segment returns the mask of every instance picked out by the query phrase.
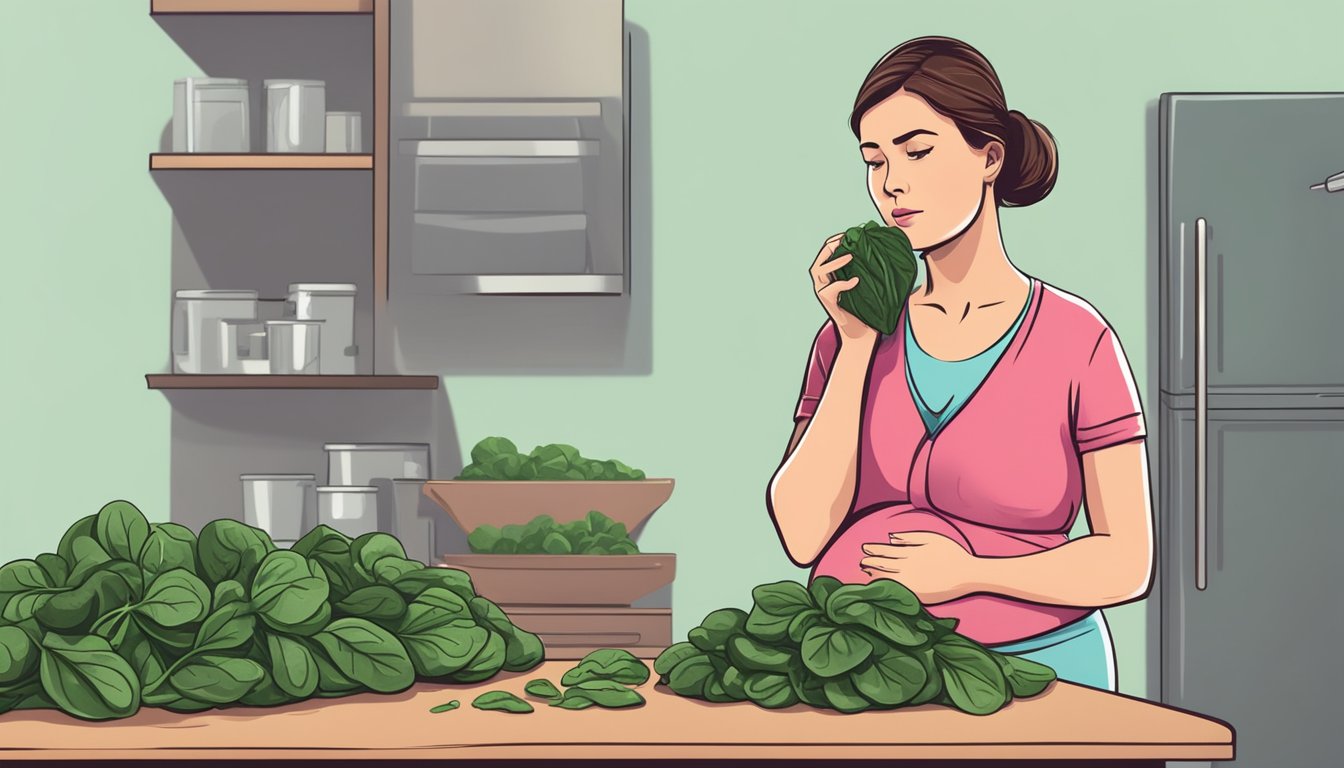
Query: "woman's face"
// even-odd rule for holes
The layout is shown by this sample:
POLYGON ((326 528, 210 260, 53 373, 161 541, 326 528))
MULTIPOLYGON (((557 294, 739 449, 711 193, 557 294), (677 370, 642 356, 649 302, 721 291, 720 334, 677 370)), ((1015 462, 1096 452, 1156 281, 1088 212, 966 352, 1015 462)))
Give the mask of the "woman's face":
POLYGON ((986 190, 985 184, 994 180, 1002 165, 1003 145, 996 140, 977 150, 968 145, 954 122, 932 109, 922 97, 901 89, 866 112, 860 120, 860 149, 866 166, 870 195, 886 225, 902 227, 915 250, 926 250, 956 237, 978 217, 983 201, 993 204, 992 190, 986 190))

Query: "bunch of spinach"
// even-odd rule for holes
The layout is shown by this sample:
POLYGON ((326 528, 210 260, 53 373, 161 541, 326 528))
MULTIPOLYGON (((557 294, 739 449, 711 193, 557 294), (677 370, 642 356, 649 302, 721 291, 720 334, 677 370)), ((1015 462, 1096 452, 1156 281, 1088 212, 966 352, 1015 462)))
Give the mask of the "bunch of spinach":
POLYGON ((551 515, 540 515, 524 525, 510 524, 501 528, 489 525, 479 526, 468 534, 468 545, 474 554, 565 554, 588 555, 631 555, 640 553, 637 546, 629 536, 625 525, 614 521, 597 510, 591 510, 585 518, 558 525, 551 515))
POLYGON ((879 579, 866 584, 845 584, 823 575, 807 586, 789 580, 762 585, 753 590, 754 604, 750 612, 732 608, 713 611, 681 642, 668 647, 653 663, 660 682, 677 694, 716 702, 751 701, 765 708, 784 708, 800 702, 845 713, 937 703, 979 715, 993 713, 1015 698, 1038 695, 1057 676, 1050 667, 1008 654, 999 654, 956 632, 956 619, 938 619, 927 613, 914 594, 895 580, 879 579))
POLYGON ((834 272, 837 282, 859 276, 856 287, 839 293, 838 305, 871 327, 889 336, 896 327, 900 314, 913 287, 918 267, 909 239, 900 228, 879 226, 874 220, 863 225, 848 228, 832 256, 836 258, 848 253, 854 254, 852 260, 834 272))
POLYGON ((173 523, 152 523, 130 502, 115 501, 70 526, 54 552, 0 566, 0 713, 13 709, 58 708, 76 717, 98 720, 130 716, 142 705, 188 712, 233 705, 274 706, 310 698, 342 696, 362 691, 397 692, 422 677, 445 682, 478 682, 506 671, 526 671, 545 660, 539 637, 516 627, 498 606, 476 593, 466 572, 411 561, 396 538, 378 532, 353 539, 325 526, 316 527, 289 550, 278 550, 264 532, 232 520, 213 520, 197 534, 173 523))
POLYGON ((513 442, 503 437, 487 437, 476 444, 471 451, 472 462, 463 468, 455 480, 536 480, 625 481, 645 479, 645 473, 639 469, 634 469, 617 460, 600 460, 585 458, 572 445, 552 444, 535 447, 529 455, 521 454, 513 442))

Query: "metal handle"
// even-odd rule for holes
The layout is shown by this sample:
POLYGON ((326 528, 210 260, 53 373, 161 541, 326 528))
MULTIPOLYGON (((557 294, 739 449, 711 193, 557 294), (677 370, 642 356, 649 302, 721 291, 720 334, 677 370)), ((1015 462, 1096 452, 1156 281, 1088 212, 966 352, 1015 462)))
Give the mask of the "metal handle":
POLYGON ((1207 491, 1208 467, 1207 422, 1208 418, 1207 341, 1207 221, 1201 217, 1195 221, 1196 273, 1196 338, 1195 403, 1196 430, 1195 545, 1195 585, 1197 590, 1204 590, 1207 586, 1207 491))

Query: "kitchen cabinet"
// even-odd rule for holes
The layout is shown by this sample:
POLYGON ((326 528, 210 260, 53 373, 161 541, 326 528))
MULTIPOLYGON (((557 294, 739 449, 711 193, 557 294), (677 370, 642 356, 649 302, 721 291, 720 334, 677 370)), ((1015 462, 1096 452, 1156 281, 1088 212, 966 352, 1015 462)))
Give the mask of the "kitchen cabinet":
POLYGON ((1156 768, 1168 760, 1228 760, 1234 756, 1233 732, 1225 723, 1188 712, 1058 680, 1037 697, 1016 700, 994 714, 980 717, 937 705, 845 715, 800 705, 773 711, 746 702, 715 704, 678 696, 656 684, 656 672, 638 689, 647 702, 639 708, 562 710, 525 695, 524 684, 539 677, 557 683, 574 661, 547 661, 530 671, 503 674, 482 683, 457 685, 421 684, 396 695, 363 694, 339 699, 316 699, 278 708, 217 710, 187 715, 145 708, 132 718, 93 725, 52 710, 14 711, 0 718, 0 759, 155 760, 240 759, 512 760, 545 765, 554 760, 675 760, 681 763, 704 760, 882 760, 885 767, 937 763, 941 765, 1038 766, 1049 760, 1072 766, 1103 765, 1113 768, 1156 768), (521 715, 473 709, 471 702, 481 693, 504 689, 531 702, 536 711, 521 715), (457 710, 433 715, 431 708, 457 698, 457 710))

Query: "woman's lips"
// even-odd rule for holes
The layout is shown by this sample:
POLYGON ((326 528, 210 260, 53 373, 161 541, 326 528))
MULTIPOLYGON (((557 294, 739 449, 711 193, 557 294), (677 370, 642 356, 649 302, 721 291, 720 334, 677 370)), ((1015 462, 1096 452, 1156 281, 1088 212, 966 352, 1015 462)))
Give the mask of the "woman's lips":
POLYGON ((914 216, 923 212, 918 210, 900 209, 892 211, 893 221, 897 226, 904 228, 908 227, 912 224, 914 216))

